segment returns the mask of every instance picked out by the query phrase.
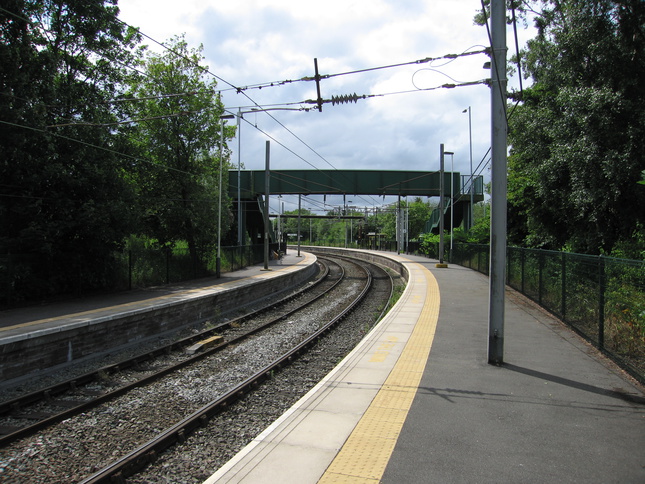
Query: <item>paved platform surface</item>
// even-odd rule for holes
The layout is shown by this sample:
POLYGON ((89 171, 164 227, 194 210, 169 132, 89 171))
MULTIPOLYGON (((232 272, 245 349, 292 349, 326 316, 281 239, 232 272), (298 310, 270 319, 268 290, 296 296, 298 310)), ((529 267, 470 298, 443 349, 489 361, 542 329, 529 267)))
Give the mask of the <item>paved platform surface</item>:
POLYGON ((303 262, 303 257, 298 257, 296 250, 288 252, 281 260, 271 260, 268 265, 269 271, 264 271, 264 264, 255 265, 236 271, 222 273, 220 278, 211 277, 113 294, 99 295, 40 305, 14 309, 0 312, 0 339, 27 332, 50 328, 80 320, 93 320, 123 311, 151 307, 161 301, 178 300, 225 286, 234 286, 236 282, 263 275, 271 278, 271 273, 294 266, 303 262))
POLYGON ((435 269, 431 262, 420 262, 432 272, 440 288, 441 302, 436 334, 417 394, 381 482, 386 483, 546 483, 645 483, 645 398, 642 390, 591 347, 549 315, 512 291, 506 292, 504 366, 487 365, 487 320, 488 278, 469 269, 451 265, 448 269, 435 269))
POLYGON ((322 382, 206 482, 211 483, 447 483, 645 483, 645 396, 642 388, 555 319, 514 292, 507 291, 503 367, 487 365, 488 278, 469 269, 451 265, 445 269, 434 268, 436 261, 405 255, 413 283, 407 288, 399 303, 367 338, 322 382))

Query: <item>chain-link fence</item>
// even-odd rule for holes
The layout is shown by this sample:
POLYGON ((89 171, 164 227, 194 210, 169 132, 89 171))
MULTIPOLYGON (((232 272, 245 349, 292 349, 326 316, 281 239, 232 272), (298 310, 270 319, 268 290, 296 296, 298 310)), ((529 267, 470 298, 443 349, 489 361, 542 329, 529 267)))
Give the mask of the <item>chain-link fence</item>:
MULTIPOLYGON (((536 302, 566 323, 582 336, 611 357, 640 381, 645 383, 645 262, 551 251, 507 247, 506 283, 536 302)), ((454 244, 451 262, 489 274, 489 246, 474 244, 454 244)))

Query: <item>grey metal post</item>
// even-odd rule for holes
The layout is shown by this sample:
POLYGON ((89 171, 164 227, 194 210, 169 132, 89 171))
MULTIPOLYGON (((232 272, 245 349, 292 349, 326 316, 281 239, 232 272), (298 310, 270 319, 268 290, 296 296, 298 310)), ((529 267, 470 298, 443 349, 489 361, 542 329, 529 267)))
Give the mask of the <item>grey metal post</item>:
POLYGON ((220 153, 219 162, 219 181, 218 190, 219 194, 218 199, 218 217, 217 240, 216 269, 216 277, 219 278, 221 274, 221 224, 222 212, 221 208, 222 202, 222 175, 223 153, 224 124, 224 119, 220 119, 221 125, 219 155, 220 153))
POLYGON ((439 230, 440 234, 439 249, 439 263, 442 264, 444 263, 443 259, 444 255, 444 145, 443 142, 440 146, 440 190, 439 213, 439 230))
MULTIPOLYGON (((454 201, 455 203, 454 194, 454 153, 450 152, 451 160, 450 192, 451 196, 450 203, 450 243, 449 262, 452 263, 453 244, 454 232, 454 201)), ((444 155, 446 154, 444 151, 444 155)))
POLYGON ((300 194, 299 193, 298 204, 298 213, 297 234, 297 257, 301 257, 300 250, 300 243, 301 221, 301 199, 302 195, 300 194))
MULTIPOLYGON (((405 219, 405 252, 409 254, 409 229, 410 231, 409 222, 409 204, 410 203, 406 204, 405 219)), ((407 202, 407 198, 406 196, 406 200, 407 202)))
POLYGON ((265 193, 264 216, 264 270, 268 270, 269 252, 269 207, 270 185, 270 141, 266 140, 265 165, 265 193))
POLYGON ((471 112, 471 108, 469 105, 468 109, 469 127, 469 139, 470 161, 470 170, 471 174, 470 189, 470 205, 469 230, 473 227, 474 221, 474 177, 473 168, 472 145, 472 131, 471 112))
POLYGON ((490 253, 489 341, 488 346, 488 363, 499 365, 503 363, 505 283, 507 205, 506 197, 507 193, 507 130, 506 107, 506 20, 505 0, 491 0, 492 67, 491 106, 492 183, 490 253))
POLYGON ((242 212, 241 199, 241 116, 242 118, 241 108, 238 108, 237 119, 238 154, 238 174, 237 186, 238 218, 238 246, 242 246, 243 244, 242 212))
MULTIPOLYGON (((347 239, 346 218, 343 218, 344 230, 344 248, 348 248, 347 239)), ((346 194, 343 194, 343 217, 347 216, 346 215, 347 209, 346 194)))
POLYGON ((402 239, 401 234, 402 234, 401 221, 401 196, 399 192, 398 198, 396 218, 396 234, 397 250, 397 254, 401 254, 402 239))

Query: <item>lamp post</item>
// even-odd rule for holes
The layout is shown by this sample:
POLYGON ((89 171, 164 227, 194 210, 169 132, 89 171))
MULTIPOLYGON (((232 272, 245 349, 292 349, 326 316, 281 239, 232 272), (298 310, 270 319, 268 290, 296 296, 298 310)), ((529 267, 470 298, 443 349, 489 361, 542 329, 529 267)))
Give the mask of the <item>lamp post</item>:
POLYGON ((226 115, 222 117, 228 119, 237 118, 237 125, 238 147, 237 153, 238 157, 237 170, 237 196, 238 212, 237 216, 238 230, 237 238, 238 244, 241 247, 244 241, 243 222, 241 200, 241 121, 244 114, 251 113, 266 112, 276 110, 298 110, 300 109, 284 108, 268 108, 262 109, 258 108, 254 108, 248 111, 242 111, 240 107, 235 115, 226 115))
POLYGON ((454 221, 454 152, 448 152, 444 151, 444 155, 451 155, 451 169, 450 184, 451 182, 450 191, 451 195, 450 208, 450 246, 449 261, 452 262, 453 243, 454 221))
POLYGON ((445 154, 444 149, 444 144, 440 144, 440 184, 439 217, 439 255, 439 263, 435 266, 438 268, 444 268, 448 266, 444 262, 444 158, 445 154))
MULTIPOLYGON (((353 228, 353 219, 350 218, 350 226, 349 239, 350 247, 353 243, 353 234, 352 236, 353 228)), ((346 214, 344 215, 350 215, 349 211, 354 207, 350 206, 346 208, 346 214)), ((352 200, 348 200, 347 203, 352 204, 353 202, 352 200)))
POLYGON ((222 207, 221 209, 222 201, 222 174, 223 156, 224 134, 224 120, 234 118, 234 115, 222 115, 220 118, 221 123, 219 159, 219 178, 218 193, 219 191, 218 200, 218 218, 217 241, 216 268, 216 277, 219 278, 221 274, 221 229, 222 207))
POLYGON ((237 126, 238 147, 237 154, 238 159, 237 174, 237 215, 238 231, 237 238, 239 248, 243 245, 242 211, 241 202, 241 119, 242 115, 241 108, 238 108, 238 112, 236 116, 237 126))
POLYGON ((469 130, 469 140, 470 162, 470 202, 469 225, 468 227, 469 231, 472 227, 474 222, 474 178, 473 169, 472 146, 472 133, 471 110, 471 105, 469 107, 461 112, 464 113, 468 112, 469 130))
POLYGON ((300 250, 300 246, 301 218, 301 199, 302 195, 300 193, 298 196, 298 209, 297 230, 297 257, 301 257, 300 250))
POLYGON ((280 193, 277 198, 278 198, 277 220, 277 231, 278 251, 282 250, 281 249, 281 240, 282 242, 281 233, 281 207, 282 201, 281 203, 282 196, 280 193))

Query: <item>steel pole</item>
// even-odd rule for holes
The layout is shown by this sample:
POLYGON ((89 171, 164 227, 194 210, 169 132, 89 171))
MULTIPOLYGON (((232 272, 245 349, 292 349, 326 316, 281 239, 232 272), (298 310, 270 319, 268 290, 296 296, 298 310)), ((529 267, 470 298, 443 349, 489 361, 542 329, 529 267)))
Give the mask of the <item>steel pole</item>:
POLYGON ((469 129, 469 140, 470 162, 470 170, 471 174, 470 189, 470 206, 469 229, 473 228, 474 220, 474 178, 473 167, 472 144, 472 131, 471 112, 471 108, 469 105, 468 109, 469 129))
POLYGON ((397 203, 396 214, 396 240, 397 254, 401 254, 402 241, 401 236, 402 232, 401 217, 401 205, 400 196, 399 194, 397 203))
POLYGON ((488 363, 498 365, 503 363, 505 284, 507 206, 507 130, 506 107, 506 19, 505 0, 491 0, 492 70, 491 98, 492 176, 490 254, 490 268, 489 287, 490 285, 488 363))
POLYGON ((266 140, 265 161, 265 193, 264 216, 264 270, 268 270, 269 252, 269 207, 270 185, 270 141, 266 140))
POLYGON ((221 274, 221 224, 222 212, 221 208, 222 202, 222 175, 223 153, 224 120, 220 120, 221 124, 219 159, 219 181, 218 190, 219 194, 218 199, 218 217, 217 240, 216 270, 216 277, 219 278, 221 274))
POLYGON ((298 204, 298 212, 297 233, 297 257, 301 257, 300 250, 300 243, 301 221, 301 199, 302 195, 300 194, 299 193, 298 204))
POLYGON ((450 191, 451 195, 450 208, 450 247, 449 262, 452 263, 453 244, 454 232, 454 153, 451 153, 451 174, 450 178, 451 186, 450 191))
POLYGON ((242 211, 241 200, 241 116, 242 118, 241 108, 238 108, 237 119, 238 152, 238 161, 237 186, 238 218, 237 216, 238 224, 238 247, 243 245, 242 211))
POLYGON ((439 213, 439 230, 440 234, 439 249, 439 265, 444 263, 443 256, 444 258, 444 144, 440 144, 440 190, 439 213))

